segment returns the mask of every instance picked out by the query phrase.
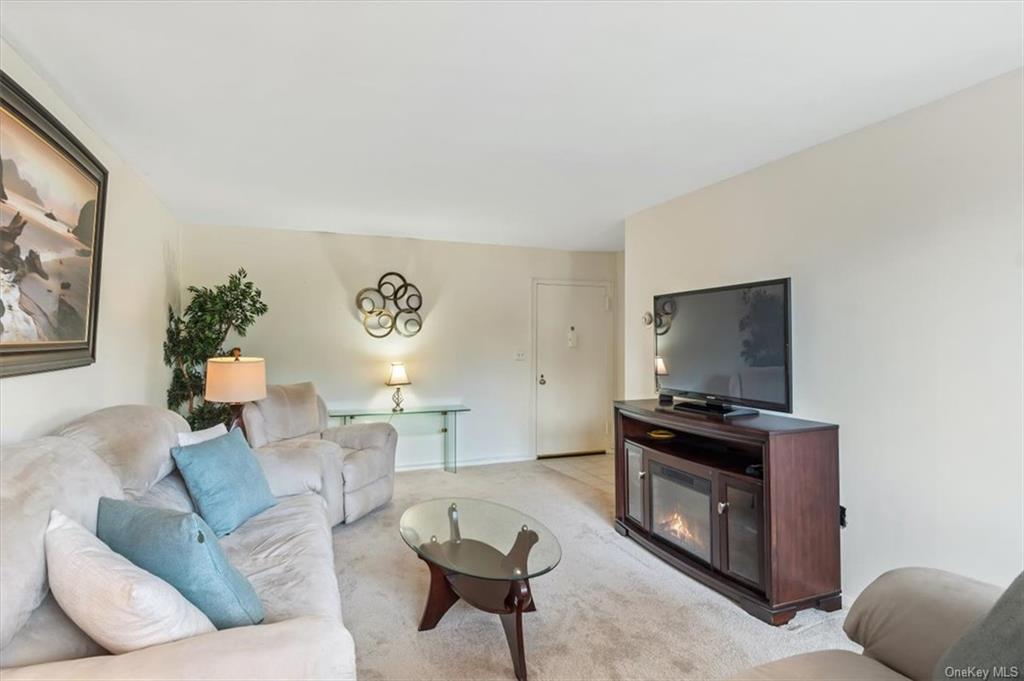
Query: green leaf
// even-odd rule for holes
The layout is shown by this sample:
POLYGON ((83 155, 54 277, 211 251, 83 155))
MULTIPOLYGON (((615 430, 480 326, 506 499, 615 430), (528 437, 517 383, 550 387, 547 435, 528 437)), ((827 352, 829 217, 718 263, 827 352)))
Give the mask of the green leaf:
POLYGON ((233 330, 243 338, 256 320, 268 311, 268 306, 262 301, 262 291, 247 279, 247 272, 241 267, 237 272, 228 276, 228 283, 211 287, 189 285, 186 290, 191 297, 181 316, 175 314, 172 308, 168 308, 168 325, 163 350, 164 364, 172 369, 171 383, 167 391, 167 407, 181 411, 184 405, 186 417, 194 429, 228 421, 230 411, 226 405, 203 403, 203 397, 206 359, 227 354, 223 346, 226 337, 233 330), (188 412, 189 401, 193 404, 188 412))

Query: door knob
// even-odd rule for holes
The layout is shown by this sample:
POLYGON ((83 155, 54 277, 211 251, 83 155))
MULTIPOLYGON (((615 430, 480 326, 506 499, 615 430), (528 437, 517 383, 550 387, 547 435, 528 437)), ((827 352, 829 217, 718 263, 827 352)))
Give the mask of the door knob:
POLYGON ((717 506, 718 514, 723 514, 729 507, 729 502, 718 502, 717 506))
POLYGON ((646 472, 641 470, 638 474, 639 479, 643 480, 646 476, 646 472))
POLYGON ((543 374, 542 373, 539 380, 539 384, 542 385, 546 385, 547 382, 543 374))

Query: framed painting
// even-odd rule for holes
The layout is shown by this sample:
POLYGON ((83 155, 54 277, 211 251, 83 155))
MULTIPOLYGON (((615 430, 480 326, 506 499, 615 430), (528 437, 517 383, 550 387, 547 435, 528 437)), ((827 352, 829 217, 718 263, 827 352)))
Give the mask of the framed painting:
POLYGON ((0 377, 83 366, 95 362, 100 273, 107 170, 68 130, 6 74, 0 71, 0 300, 0 377))

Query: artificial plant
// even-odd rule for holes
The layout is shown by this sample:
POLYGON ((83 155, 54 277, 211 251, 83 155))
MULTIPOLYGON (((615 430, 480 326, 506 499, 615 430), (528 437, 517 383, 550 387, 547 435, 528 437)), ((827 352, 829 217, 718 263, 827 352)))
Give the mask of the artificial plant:
POLYGON ((246 271, 240 268, 237 273, 229 275, 228 283, 210 288, 191 286, 186 290, 192 297, 180 316, 169 307, 167 334, 163 347, 165 364, 172 369, 171 383, 167 393, 167 408, 181 412, 194 430, 210 427, 218 423, 228 423, 230 410, 227 404, 207 403, 203 400, 206 362, 208 358, 230 354, 223 346, 230 331, 243 338, 256 319, 267 312, 268 306, 262 301, 260 289, 247 279, 246 271))

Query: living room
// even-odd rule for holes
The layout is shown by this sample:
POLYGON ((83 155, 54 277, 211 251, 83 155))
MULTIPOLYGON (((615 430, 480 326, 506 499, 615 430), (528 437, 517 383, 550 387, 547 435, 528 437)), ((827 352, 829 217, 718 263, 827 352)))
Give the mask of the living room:
POLYGON ((637 2, 3 2, 1 16, 0 208, 0 674, 1 678, 762 679, 1019 678, 1024 662, 1024 21, 1022 2, 637 2), (665 517, 690 514, 690 524, 664 531, 665 517))

